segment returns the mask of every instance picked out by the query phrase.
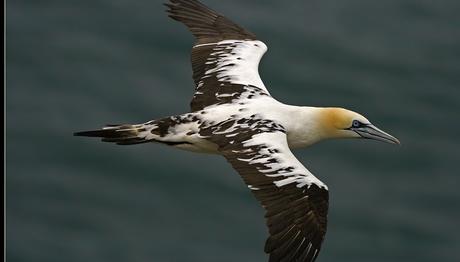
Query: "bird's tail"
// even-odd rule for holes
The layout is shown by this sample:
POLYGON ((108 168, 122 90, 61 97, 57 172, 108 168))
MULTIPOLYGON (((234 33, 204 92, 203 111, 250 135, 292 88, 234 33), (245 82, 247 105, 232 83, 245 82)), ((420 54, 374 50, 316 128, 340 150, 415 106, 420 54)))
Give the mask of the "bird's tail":
POLYGON ((123 125, 109 125, 99 130, 85 131, 73 133, 76 136, 97 137, 102 138, 102 142, 108 142, 115 143, 119 145, 128 145, 145 143, 150 142, 155 139, 151 136, 148 126, 144 124, 138 124, 134 125, 128 124, 123 125))

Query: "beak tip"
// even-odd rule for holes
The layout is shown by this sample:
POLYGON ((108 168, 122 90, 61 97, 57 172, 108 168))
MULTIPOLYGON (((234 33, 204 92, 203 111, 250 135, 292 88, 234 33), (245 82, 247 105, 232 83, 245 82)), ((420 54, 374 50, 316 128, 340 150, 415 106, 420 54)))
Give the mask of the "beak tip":
POLYGON ((390 139, 388 140, 392 141, 390 142, 396 145, 401 146, 401 143, 399 139, 393 136, 389 135, 390 139))
POLYGON ((395 137, 391 136, 389 136, 389 138, 385 141, 388 143, 395 144, 393 145, 401 146, 401 144, 400 140, 395 137))

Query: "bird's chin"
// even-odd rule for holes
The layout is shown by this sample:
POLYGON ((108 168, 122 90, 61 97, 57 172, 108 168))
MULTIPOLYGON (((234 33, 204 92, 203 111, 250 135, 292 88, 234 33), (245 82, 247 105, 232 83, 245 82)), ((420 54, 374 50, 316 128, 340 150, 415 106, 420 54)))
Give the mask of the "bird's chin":
POLYGON ((337 134, 333 137, 331 138, 340 138, 338 139, 347 138, 362 138, 362 136, 355 131, 354 130, 346 129, 344 130, 339 130, 337 134))

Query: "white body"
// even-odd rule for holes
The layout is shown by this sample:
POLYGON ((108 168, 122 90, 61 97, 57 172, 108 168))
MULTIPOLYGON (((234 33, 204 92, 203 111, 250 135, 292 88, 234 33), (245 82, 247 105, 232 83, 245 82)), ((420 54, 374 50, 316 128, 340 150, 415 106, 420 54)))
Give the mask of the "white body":
MULTIPOLYGON (((249 101, 243 105, 235 104, 226 104, 208 107, 201 111, 192 113, 199 117, 203 121, 212 124, 218 123, 229 119, 233 117, 240 118, 250 117, 252 115, 257 115, 264 119, 269 119, 280 124, 286 129, 289 148, 297 148, 309 146, 319 141, 323 138, 319 131, 317 117, 319 109, 314 107, 303 107, 287 105, 279 102, 271 97, 262 97, 255 100, 249 101), (203 110, 206 114, 201 114, 203 110)), ((207 140, 199 135, 200 124, 195 122, 175 126, 173 130, 169 130, 175 135, 162 138, 155 137, 155 140, 180 141, 186 141, 191 143, 174 146, 178 148, 190 151, 206 153, 214 153, 218 154, 217 146, 207 140), (197 132, 194 135, 188 135, 191 131, 197 132)))

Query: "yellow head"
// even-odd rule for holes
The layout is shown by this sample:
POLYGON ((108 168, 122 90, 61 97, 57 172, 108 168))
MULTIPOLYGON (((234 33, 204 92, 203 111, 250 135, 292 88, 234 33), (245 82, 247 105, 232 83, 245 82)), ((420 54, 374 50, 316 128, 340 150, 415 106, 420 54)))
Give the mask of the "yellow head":
POLYGON ((325 135, 325 138, 363 138, 376 140, 396 144, 400 144, 399 140, 371 124, 369 120, 360 114, 343 108, 321 108, 319 116, 320 123, 325 135))

